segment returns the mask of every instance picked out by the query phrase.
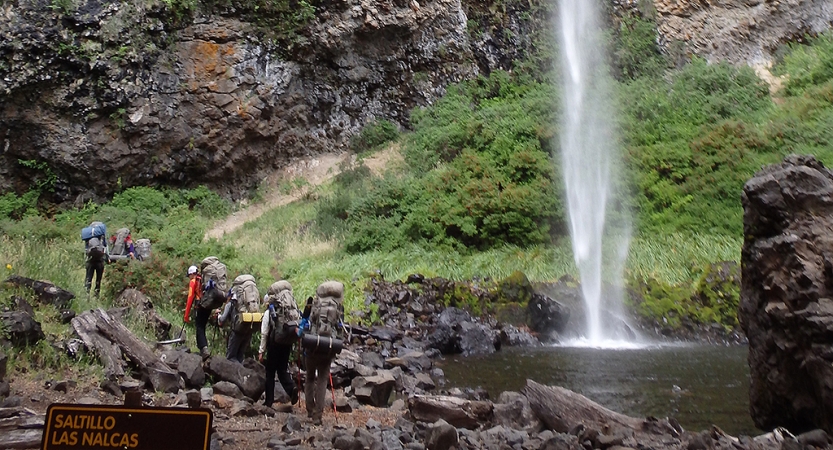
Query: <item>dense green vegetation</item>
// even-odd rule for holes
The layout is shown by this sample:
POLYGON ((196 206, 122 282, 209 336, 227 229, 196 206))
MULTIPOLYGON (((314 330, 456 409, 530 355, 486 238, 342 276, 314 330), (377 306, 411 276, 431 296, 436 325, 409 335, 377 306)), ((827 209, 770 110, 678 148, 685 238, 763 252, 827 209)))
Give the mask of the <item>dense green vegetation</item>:
MULTIPOLYGON (((298 300, 312 294, 316 284, 333 277, 347 284, 347 311, 367 309, 361 292, 371 275, 400 280, 413 272, 459 280, 488 277, 497 281, 521 270, 532 282, 551 281, 575 272, 566 231, 558 153, 559 90, 548 81, 557 75, 526 70, 499 72, 451 87, 441 101, 413 112, 410 132, 402 133, 385 120, 370 125, 352 141, 353 150, 364 158, 380 151, 401 153, 405 163, 377 177, 360 161, 337 176, 333 183, 316 188, 299 201, 267 213, 218 241, 203 239, 212 222, 228 214, 234 207, 205 188, 182 190, 135 187, 121 191, 108 203, 55 213, 42 197, 51 187, 47 171, 41 174, 29 193, 0 196, 0 260, 6 273, 50 280, 78 294, 77 311, 100 304, 83 296, 83 256, 78 231, 92 220, 103 220, 112 232, 123 225, 131 228, 135 237, 153 240, 154 260, 107 265, 103 304, 128 285, 142 289, 170 321, 180 325, 186 285, 185 268, 212 254, 224 259, 233 275, 251 272, 264 290, 277 277, 292 280, 298 300)), ((812 153, 827 165, 833 165, 833 33, 785 48, 774 72, 785 77, 783 88, 774 93, 748 68, 693 60, 680 67, 656 50, 653 24, 643 19, 629 18, 621 23, 613 42, 616 86, 625 174, 618 201, 633 212, 634 235, 625 273, 635 312, 677 326, 686 320, 735 326, 738 295, 737 267, 722 261, 739 262, 742 233, 740 194, 743 183, 762 165, 776 162, 789 153, 812 153)), ((46 308, 38 312, 50 333, 68 333, 54 323, 57 312, 46 308)), ((11 294, 29 296, 2 286, 4 303, 11 294)), ((299 189, 304 183, 286 182, 281 189, 299 189)))

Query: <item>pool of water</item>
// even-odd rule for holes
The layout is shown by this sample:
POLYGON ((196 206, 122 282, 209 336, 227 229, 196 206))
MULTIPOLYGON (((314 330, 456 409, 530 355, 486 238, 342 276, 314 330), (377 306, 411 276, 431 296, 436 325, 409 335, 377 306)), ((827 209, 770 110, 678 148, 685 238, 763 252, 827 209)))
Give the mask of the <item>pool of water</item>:
POLYGON ((581 394, 612 410, 636 417, 675 417, 686 430, 699 431, 714 425, 733 435, 756 435, 761 433, 754 425, 749 414, 749 375, 746 346, 664 345, 615 350, 580 347, 548 347, 532 349, 505 349, 492 355, 477 357, 447 357, 436 364, 444 370, 448 383, 447 387, 483 387, 494 401, 502 391, 520 391, 528 378, 543 384, 561 386, 581 394))

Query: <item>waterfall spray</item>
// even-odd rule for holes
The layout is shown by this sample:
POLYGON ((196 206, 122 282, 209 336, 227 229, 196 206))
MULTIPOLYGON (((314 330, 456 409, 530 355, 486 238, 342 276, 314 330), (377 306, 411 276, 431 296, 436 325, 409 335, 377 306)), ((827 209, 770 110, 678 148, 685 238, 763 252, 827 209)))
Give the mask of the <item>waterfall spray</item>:
MULTIPOLYGON (((608 305, 617 308, 622 299, 603 298, 602 280, 603 264, 603 242, 609 193, 615 165, 614 110, 611 103, 612 91, 605 67, 604 47, 601 33, 598 0, 559 0, 562 74, 563 72, 563 124, 561 138, 562 161, 574 258, 579 271, 587 318, 587 338, 592 344, 615 338, 610 331, 614 328, 604 322, 603 306, 608 305)), ((619 252, 606 259, 614 271, 620 270, 627 252, 619 252)))

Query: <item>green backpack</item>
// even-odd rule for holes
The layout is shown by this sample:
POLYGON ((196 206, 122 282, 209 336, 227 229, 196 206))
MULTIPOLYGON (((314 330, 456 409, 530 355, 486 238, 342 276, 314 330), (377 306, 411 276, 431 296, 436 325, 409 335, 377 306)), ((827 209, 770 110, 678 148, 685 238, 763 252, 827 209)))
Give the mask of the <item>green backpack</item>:
POLYGON ((260 311, 260 298, 255 279, 252 275, 241 275, 234 279, 232 286, 232 292, 236 299, 233 306, 235 315, 231 323, 233 331, 241 333, 247 333, 260 328, 260 324, 262 320, 262 314, 260 311))

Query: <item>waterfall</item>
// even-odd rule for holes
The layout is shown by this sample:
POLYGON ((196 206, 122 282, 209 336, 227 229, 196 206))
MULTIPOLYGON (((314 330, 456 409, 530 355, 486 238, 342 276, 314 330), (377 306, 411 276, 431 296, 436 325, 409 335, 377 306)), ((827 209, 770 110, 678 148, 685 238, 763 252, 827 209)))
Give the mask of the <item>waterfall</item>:
POLYGON ((563 114, 560 143, 574 258, 579 272, 587 319, 586 339, 593 345, 620 337, 616 332, 620 327, 608 322, 611 317, 618 315, 622 297, 621 289, 603 290, 603 268, 607 271, 612 286, 621 286, 621 272, 627 253, 627 236, 622 241, 623 245, 602 245, 606 235, 606 217, 610 192, 617 170, 616 143, 613 120, 615 112, 612 102, 612 86, 606 67, 605 52, 600 24, 599 0, 559 0, 559 17, 560 43, 563 85, 563 114))

